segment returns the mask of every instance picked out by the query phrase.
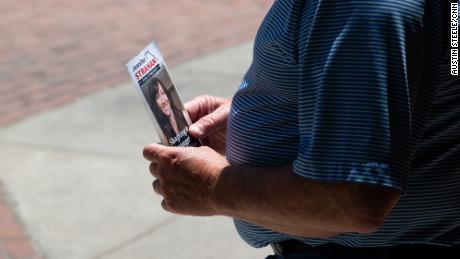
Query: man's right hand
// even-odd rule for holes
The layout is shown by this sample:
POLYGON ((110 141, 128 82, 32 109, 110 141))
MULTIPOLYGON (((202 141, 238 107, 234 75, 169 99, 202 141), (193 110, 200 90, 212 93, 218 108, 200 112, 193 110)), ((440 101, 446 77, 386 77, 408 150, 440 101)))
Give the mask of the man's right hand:
POLYGON ((211 96, 200 96, 186 103, 185 107, 188 112, 193 124, 189 127, 189 132, 191 136, 201 139, 203 143, 220 153, 225 155, 226 141, 226 132, 227 120, 230 108, 231 101, 224 98, 211 96))

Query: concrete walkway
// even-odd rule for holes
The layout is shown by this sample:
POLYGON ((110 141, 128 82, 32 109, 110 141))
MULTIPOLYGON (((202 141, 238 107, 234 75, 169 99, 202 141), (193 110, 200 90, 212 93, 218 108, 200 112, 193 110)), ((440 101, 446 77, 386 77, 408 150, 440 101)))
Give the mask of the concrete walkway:
MULTIPOLYGON (((244 243, 233 228, 232 219, 223 217, 205 218, 177 216, 162 211, 159 197, 153 194, 147 162, 142 158, 142 149, 145 144, 157 141, 157 136, 131 84, 128 80, 126 84, 100 92, 53 111, 47 112, 12 125, 0 128, 0 179, 27 231, 44 256, 49 259, 116 258, 244 258, 262 258, 271 252, 268 248, 254 249, 244 243)), ((252 43, 245 43, 186 63, 172 69, 172 76, 184 100, 188 100, 200 94, 209 94, 229 97, 233 94, 250 63, 252 43)))

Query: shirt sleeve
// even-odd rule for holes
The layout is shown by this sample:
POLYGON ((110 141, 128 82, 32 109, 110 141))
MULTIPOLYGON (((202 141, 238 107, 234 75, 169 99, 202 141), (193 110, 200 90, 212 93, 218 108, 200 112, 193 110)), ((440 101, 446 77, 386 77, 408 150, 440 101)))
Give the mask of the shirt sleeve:
POLYGON ((300 143, 297 157, 293 165, 294 173, 308 178, 325 181, 345 181, 391 187, 403 193, 408 180, 410 155, 411 129, 410 93, 409 84, 410 74, 407 54, 413 46, 407 42, 418 29, 417 14, 412 15, 403 7, 382 5, 380 1, 367 1, 365 5, 342 7, 325 5, 319 8, 312 25, 310 36, 302 46, 305 50, 303 58, 299 59, 301 63, 301 80, 299 90, 299 125, 300 143))

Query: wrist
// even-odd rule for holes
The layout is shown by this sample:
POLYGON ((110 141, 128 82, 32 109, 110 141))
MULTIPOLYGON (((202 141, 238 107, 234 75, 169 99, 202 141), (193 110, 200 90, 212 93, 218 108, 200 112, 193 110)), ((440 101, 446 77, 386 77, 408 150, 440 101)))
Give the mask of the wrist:
POLYGON ((217 175, 218 175, 212 191, 210 201, 215 215, 223 216, 227 216, 234 217, 237 209, 237 205, 235 197, 237 195, 235 186, 236 182, 234 178, 237 170, 236 166, 227 165, 221 168, 217 175))

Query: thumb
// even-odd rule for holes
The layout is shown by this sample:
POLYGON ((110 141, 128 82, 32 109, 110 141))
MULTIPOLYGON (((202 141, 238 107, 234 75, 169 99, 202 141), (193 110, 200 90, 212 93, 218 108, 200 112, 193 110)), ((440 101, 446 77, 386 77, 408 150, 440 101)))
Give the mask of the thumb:
POLYGON ((143 150, 143 155, 145 159, 150 161, 153 162, 158 162, 161 156, 162 157, 169 157, 173 156, 177 153, 177 149, 174 147, 166 146, 159 144, 150 144, 146 146, 145 146, 143 150))
POLYGON ((226 127, 227 120, 228 116, 228 107, 222 106, 213 112, 201 118, 189 127, 189 132, 193 137, 202 138, 207 136, 215 131, 226 127))

